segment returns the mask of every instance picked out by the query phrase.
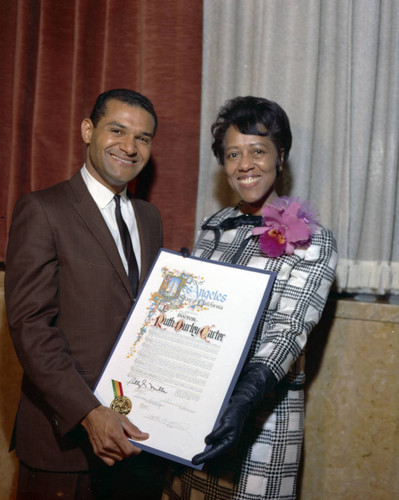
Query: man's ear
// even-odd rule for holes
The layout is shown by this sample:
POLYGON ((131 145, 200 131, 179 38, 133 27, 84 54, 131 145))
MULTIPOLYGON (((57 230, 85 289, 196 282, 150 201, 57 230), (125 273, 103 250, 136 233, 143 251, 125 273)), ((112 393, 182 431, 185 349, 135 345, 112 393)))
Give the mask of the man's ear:
POLYGON ((86 144, 89 144, 91 140, 92 131, 94 127, 92 122, 89 117, 82 120, 81 129, 81 133, 83 140, 86 144))

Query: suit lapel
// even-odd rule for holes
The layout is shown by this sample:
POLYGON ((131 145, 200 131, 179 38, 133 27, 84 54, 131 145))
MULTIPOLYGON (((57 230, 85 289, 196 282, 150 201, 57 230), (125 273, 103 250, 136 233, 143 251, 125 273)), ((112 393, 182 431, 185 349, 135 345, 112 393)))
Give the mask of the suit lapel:
POLYGON ((75 195, 76 200, 72 204, 74 208, 103 249, 105 253, 114 267, 132 300, 134 299, 131 290, 129 280, 120 257, 119 253, 113 238, 96 204, 87 189, 87 188, 79 171, 69 181, 70 186, 75 195))

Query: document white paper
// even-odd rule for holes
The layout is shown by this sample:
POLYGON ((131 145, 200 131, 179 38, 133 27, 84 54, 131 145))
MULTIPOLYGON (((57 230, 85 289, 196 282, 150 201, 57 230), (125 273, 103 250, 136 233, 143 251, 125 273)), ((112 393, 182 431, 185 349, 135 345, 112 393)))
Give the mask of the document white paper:
POLYGON ((192 257, 184 258, 181 254, 161 249, 136 303, 129 315, 95 389, 95 395, 103 405, 110 407, 126 406, 127 417, 141 430, 150 434, 149 440, 134 443, 143 449, 193 467, 191 458, 205 449, 204 437, 211 432, 227 403, 246 357, 252 339, 267 301, 274 278, 274 273, 224 264, 192 257))

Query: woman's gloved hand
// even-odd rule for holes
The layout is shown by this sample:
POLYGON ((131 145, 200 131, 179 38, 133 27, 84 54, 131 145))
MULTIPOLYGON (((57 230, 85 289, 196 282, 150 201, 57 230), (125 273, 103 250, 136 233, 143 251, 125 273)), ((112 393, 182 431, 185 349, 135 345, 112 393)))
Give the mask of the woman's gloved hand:
POLYGON ((195 466, 208 461, 235 445, 238 441, 246 418, 252 409, 256 407, 267 393, 276 385, 277 379, 266 365, 261 363, 248 363, 244 368, 234 389, 233 393, 216 429, 204 438, 207 445, 212 447, 193 457, 192 462, 195 466))

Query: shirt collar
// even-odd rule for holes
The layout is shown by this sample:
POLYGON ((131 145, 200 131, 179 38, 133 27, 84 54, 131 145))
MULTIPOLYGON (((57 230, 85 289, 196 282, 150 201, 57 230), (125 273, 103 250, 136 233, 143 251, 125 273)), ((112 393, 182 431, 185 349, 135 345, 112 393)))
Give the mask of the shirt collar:
MULTIPOLYGON (((102 184, 90 174, 86 167, 85 163, 81 169, 81 174, 84 181, 90 194, 96 203, 100 210, 104 209, 113 199, 115 195, 112 191, 102 184)), ((126 186, 120 194, 124 202, 128 202, 127 192, 127 188, 126 186)))

